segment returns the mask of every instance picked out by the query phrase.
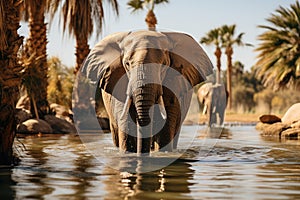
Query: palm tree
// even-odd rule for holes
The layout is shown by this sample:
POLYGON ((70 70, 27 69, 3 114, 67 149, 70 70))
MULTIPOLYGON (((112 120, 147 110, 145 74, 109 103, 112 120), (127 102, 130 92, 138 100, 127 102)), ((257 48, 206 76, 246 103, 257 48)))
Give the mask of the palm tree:
POLYGON ((69 68, 61 63, 60 59, 56 57, 53 57, 48 60, 49 72, 48 71, 49 76, 48 79, 49 85, 47 89, 48 93, 48 99, 49 103, 56 103, 64 106, 68 108, 71 108, 72 96, 74 74, 72 68, 69 68))
MULTIPOLYGON (((76 65, 74 71, 75 74, 79 70, 81 65, 88 54, 89 54, 90 50, 88 43, 88 40, 92 34, 95 27, 97 35, 101 34, 102 26, 104 19, 104 15, 103 0, 64 0, 62 8, 63 29, 64 33, 68 27, 69 35, 74 35, 76 40, 76 65)), ((52 9, 51 7, 52 18, 62 2, 61 0, 51 0, 52 9)), ((109 0, 109 2, 112 6, 117 15, 119 13, 117 0, 109 0)))
POLYGON ((232 61, 233 49, 233 45, 243 46, 244 45, 250 46, 250 44, 246 44, 242 42, 242 37, 244 34, 245 33, 241 33, 236 37, 235 38, 236 25, 232 25, 228 26, 229 25, 223 25, 220 29, 221 33, 222 47, 225 48, 225 53, 227 57, 227 90, 229 94, 228 105, 228 109, 231 109, 232 101, 232 61))
POLYGON ((18 97, 19 88, 21 81, 21 74, 22 66, 18 62, 17 54, 20 47, 23 41, 23 37, 20 37, 17 31, 19 27, 20 19, 20 0, 0 0, 0 69, 0 136, 0 164, 6 164, 10 165, 13 161, 13 148, 12 148, 15 135, 15 122, 14 118, 16 102, 18 97))
POLYGON ((208 45, 212 44, 216 46, 216 49, 214 53, 216 57, 217 65, 217 72, 216 77, 217 83, 220 83, 220 79, 221 63, 221 55, 222 53, 220 45, 221 41, 221 37, 220 30, 219 28, 217 28, 210 30, 206 35, 206 36, 201 38, 200 41, 200 43, 208 45))
POLYGON ((296 3, 291 5, 290 8, 284 8, 280 6, 276 11, 276 13, 271 15, 267 20, 271 25, 260 25, 260 27, 267 30, 258 37, 261 42, 256 50, 259 52, 258 58, 259 58, 256 64, 257 74, 266 86, 273 86, 276 88, 286 86, 292 83, 296 83, 300 76, 300 5, 298 0, 296 3))
POLYGON ((28 21, 30 30, 29 37, 26 42, 25 47, 23 51, 23 60, 25 61, 23 64, 25 68, 25 73, 23 82, 31 99, 31 104, 32 112, 38 119, 40 114, 41 117, 49 112, 49 107, 47 99, 47 88, 48 84, 47 79, 47 74, 48 70, 47 63, 47 32, 47 26, 45 22, 45 14, 46 10, 47 0, 26 0, 23 4, 23 12, 25 21, 28 21))
POLYGON ((166 0, 130 0, 127 4, 132 10, 134 12, 138 10, 142 10, 146 7, 148 11, 145 20, 148 26, 148 29, 151 30, 156 30, 156 28, 157 20, 155 15, 154 12, 155 5, 162 3, 167 3, 170 1, 166 0))
POLYGON ((235 78, 235 83, 238 84, 240 83, 238 83, 243 74, 244 70, 244 66, 240 61, 236 61, 236 63, 235 61, 232 67, 232 74, 235 78))

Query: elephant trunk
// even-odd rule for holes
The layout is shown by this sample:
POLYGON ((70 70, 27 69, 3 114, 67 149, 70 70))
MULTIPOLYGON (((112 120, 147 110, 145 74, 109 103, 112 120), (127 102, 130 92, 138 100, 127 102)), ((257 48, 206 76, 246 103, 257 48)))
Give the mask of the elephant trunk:
POLYGON ((130 105, 133 104, 136 110, 137 132, 137 153, 139 154, 144 153, 144 155, 150 153, 151 145, 154 110, 154 105, 158 104, 162 119, 166 119, 167 116, 162 96, 163 91, 161 83, 161 80, 158 68, 151 65, 147 65, 143 64, 136 67, 130 71, 129 76, 129 82, 127 90, 127 96, 122 113, 121 114, 121 118, 125 118, 128 114, 130 105))
POLYGON ((137 114, 137 154, 139 155, 143 154, 144 155, 148 155, 150 151, 151 147, 152 139, 152 133, 153 121, 152 123, 153 115, 153 106, 155 103, 155 94, 153 94, 153 88, 150 83, 150 85, 136 89, 133 94, 134 103, 136 108, 137 114))
POLYGON ((139 125, 142 126, 146 126, 150 124, 151 122, 151 116, 152 110, 151 110, 156 101, 157 97, 157 92, 153 92, 155 91, 155 86, 154 88, 153 84, 148 84, 144 87, 141 87, 136 89, 133 93, 134 103, 136 108, 137 114, 137 120, 139 125))
POLYGON ((137 154, 145 153, 149 153, 151 148, 152 131, 153 123, 154 106, 157 102, 160 108, 163 119, 166 115, 166 114, 162 98, 162 89, 160 77, 157 68, 150 65, 141 65, 135 69, 135 73, 132 73, 130 86, 132 96, 132 100, 135 106, 137 115, 137 154))

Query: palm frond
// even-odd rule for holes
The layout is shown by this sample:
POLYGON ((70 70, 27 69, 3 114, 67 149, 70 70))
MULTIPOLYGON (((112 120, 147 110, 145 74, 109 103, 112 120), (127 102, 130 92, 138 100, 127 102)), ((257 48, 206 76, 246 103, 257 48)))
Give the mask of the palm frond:
POLYGON ((206 32, 206 36, 205 36, 200 39, 200 43, 209 45, 211 44, 215 44, 213 45, 219 46, 219 45, 221 41, 221 37, 220 30, 219 28, 217 28, 210 30, 207 34, 206 32))
MULTIPOLYGON (((104 21, 104 9, 102 0, 65 0, 65 1, 62 7, 63 30, 64 32, 68 29, 69 35, 83 35, 89 39, 95 28, 97 36, 101 33, 104 21)), ((112 7, 114 12, 118 15, 119 13, 119 8, 117 0, 109 0, 109 2, 112 7)))
POLYGON ((281 6, 266 20, 271 25, 261 25, 257 27, 265 29, 267 30, 265 32, 258 36, 258 38, 261 42, 255 50, 259 52, 258 59, 256 66, 258 73, 259 78, 261 78, 265 85, 274 85, 277 87, 282 87, 291 83, 294 82, 296 75, 296 69, 300 55, 300 9, 299 2, 297 2, 289 7, 291 8, 284 8, 281 6))
POLYGON ((144 1, 140 0, 130 0, 127 4, 130 9, 131 7, 132 11, 132 12, 136 12, 138 10, 143 10, 144 8, 144 1))
POLYGON ((169 3, 169 0, 129 0, 127 4, 130 9, 132 9, 132 12, 135 12, 139 10, 144 10, 142 9, 148 8, 148 10, 154 10, 154 6, 159 4, 168 3, 169 3))
POLYGON ((55 15, 55 14, 58 10, 60 5, 61 5, 62 1, 60 0, 48 0, 46 3, 46 11, 50 13, 50 23, 51 23, 55 15))
MULTIPOLYGON (((222 43, 222 47, 227 48, 225 47, 230 47, 236 44, 236 45, 240 46, 244 46, 245 44, 242 40, 242 38, 245 33, 241 32, 243 33, 238 34, 235 38, 236 26, 235 24, 232 25, 223 25, 220 29, 221 39, 222 43)), ((247 43, 247 46, 251 46, 251 44, 247 43)))

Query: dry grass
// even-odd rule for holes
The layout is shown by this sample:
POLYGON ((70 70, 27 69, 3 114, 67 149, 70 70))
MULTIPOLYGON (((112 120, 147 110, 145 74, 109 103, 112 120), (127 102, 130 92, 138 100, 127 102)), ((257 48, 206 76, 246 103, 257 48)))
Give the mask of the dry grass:
MULTIPOLYGON (((237 113, 227 112, 225 116, 224 122, 233 122, 248 123, 252 123, 259 122, 259 116, 261 116, 261 114, 255 113, 237 113)), ((188 124, 194 124, 198 123, 203 124, 207 122, 206 116, 200 113, 198 114, 191 114, 186 117, 185 123, 188 124)))
POLYGON ((253 113, 226 113, 225 120, 225 122, 258 122, 259 120, 259 116, 260 118, 261 114, 253 113))

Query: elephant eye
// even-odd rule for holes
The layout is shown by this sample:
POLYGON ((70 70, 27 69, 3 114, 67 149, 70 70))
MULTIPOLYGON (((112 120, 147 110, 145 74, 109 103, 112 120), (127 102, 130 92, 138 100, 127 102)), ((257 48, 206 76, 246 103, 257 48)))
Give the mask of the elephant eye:
POLYGON ((125 63, 125 68, 128 69, 129 69, 130 65, 130 64, 127 60, 125 63))

